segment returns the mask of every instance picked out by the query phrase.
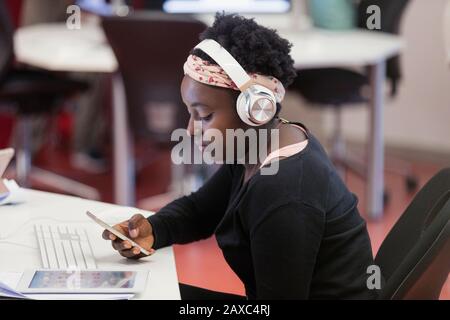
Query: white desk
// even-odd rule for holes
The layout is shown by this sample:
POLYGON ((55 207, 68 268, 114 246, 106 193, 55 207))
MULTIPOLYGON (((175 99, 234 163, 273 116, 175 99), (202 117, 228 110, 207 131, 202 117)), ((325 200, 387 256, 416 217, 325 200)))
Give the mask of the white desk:
POLYGON ((91 72, 106 73, 112 73, 116 71, 118 67, 114 54, 108 44, 102 29, 95 25, 91 24, 83 24, 81 29, 77 30, 69 30, 64 23, 50 23, 48 24, 41 24, 20 28, 16 32, 14 36, 14 49, 16 57, 18 61, 45 69, 53 71, 91 72))
POLYGON ((52 71, 73 72, 107 73, 114 74, 113 81, 113 102, 112 106, 113 122, 112 128, 114 152, 114 189, 115 203, 123 205, 133 205, 135 201, 134 165, 131 140, 127 121, 126 100, 121 77, 116 73, 118 66, 116 59, 105 37, 103 30, 98 25, 83 23, 81 30, 69 30, 64 23, 46 23, 19 28, 14 35, 14 51, 18 62, 52 71))
MULTIPOLYGON (((385 60, 400 52, 403 44, 401 38, 396 36, 359 30, 341 31, 307 30, 295 31, 280 27, 280 35, 293 42, 292 55, 297 68, 369 66, 371 76, 372 98, 370 102, 370 138, 368 151, 367 214, 377 219, 383 211, 384 160, 383 123, 385 72, 385 60)), ((115 72, 116 63, 101 35, 101 31, 92 26, 86 31, 69 31, 64 24, 46 24, 19 29, 15 37, 15 47, 17 58, 21 62, 52 70, 115 72), (64 51, 57 51, 61 44, 66 44, 64 51), (68 40, 74 38, 73 42, 68 40)), ((115 202, 128 206, 134 203, 134 167, 125 108, 125 97, 120 80, 117 76, 114 82, 114 152, 115 202)), ((209 16, 200 17, 206 23, 212 22, 209 16)))
POLYGON ((359 29, 340 31, 331 31, 314 29, 296 32, 289 30, 279 30, 281 36, 289 40, 293 45, 291 52, 296 68, 343 67, 356 67, 372 65, 382 62, 400 52, 403 46, 403 41, 399 36, 378 32, 367 31, 359 29))
POLYGON ((41 267, 41 260, 36 238, 33 229, 33 222, 47 221, 51 222, 55 219, 70 223, 81 224, 87 230, 97 263, 99 268, 117 267, 122 268, 128 268, 132 270, 149 270, 149 276, 146 290, 134 298, 139 299, 180 299, 180 295, 173 251, 171 247, 158 250, 155 254, 150 257, 136 261, 124 259, 112 249, 110 242, 101 238, 102 229, 90 220, 84 213, 88 209, 97 213, 110 223, 115 223, 138 212, 147 215, 151 214, 134 208, 124 207, 72 197, 31 190, 25 190, 28 199, 26 203, 12 206, 0 206, 0 272, 20 272, 28 268, 41 267))

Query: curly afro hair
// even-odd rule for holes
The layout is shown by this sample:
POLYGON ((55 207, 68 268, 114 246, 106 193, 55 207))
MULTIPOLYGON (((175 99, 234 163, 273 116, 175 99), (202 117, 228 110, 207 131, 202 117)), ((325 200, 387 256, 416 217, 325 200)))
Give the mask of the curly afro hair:
MULTIPOLYGON (((213 39, 222 45, 240 64, 248 73, 256 73, 276 77, 287 88, 293 81, 296 76, 296 70, 293 66, 294 62, 290 55, 290 51, 292 44, 278 35, 276 31, 259 25, 252 19, 247 19, 239 15, 234 14, 216 13, 215 20, 213 25, 200 34, 200 40, 209 39, 213 39)), ((212 63, 217 64, 214 60, 201 50, 195 49, 191 53, 203 59, 212 63)))

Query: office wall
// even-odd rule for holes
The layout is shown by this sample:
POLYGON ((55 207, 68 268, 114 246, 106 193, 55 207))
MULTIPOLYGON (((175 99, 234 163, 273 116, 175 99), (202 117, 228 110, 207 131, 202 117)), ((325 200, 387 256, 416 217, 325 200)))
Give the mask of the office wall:
MULTIPOLYGON (((444 39, 444 13, 448 0, 412 0, 405 14, 402 26, 402 31, 406 44, 402 58, 404 78, 399 87, 399 93, 393 100, 386 95, 385 114, 385 140, 387 145, 391 146, 450 154, 450 67, 444 39)), ((287 101, 285 115, 297 119, 302 119, 311 125, 319 136, 325 137, 331 134, 333 116, 330 111, 324 112, 313 109, 299 102, 298 97, 291 95, 287 101)), ((359 142, 365 141, 368 130, 369 113, 367 108, 347 108, 344 113, 343 122, 344 134, 347 139, 359 142)))

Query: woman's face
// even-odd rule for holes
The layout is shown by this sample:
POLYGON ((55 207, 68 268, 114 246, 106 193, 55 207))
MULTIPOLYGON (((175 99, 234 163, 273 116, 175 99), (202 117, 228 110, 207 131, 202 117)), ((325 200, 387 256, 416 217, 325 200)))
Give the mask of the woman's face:
MULTIPOLYGON (((207 85, 194 80, 188 76, 184 76, 181 86, 181 93, 182 99, 186 106, 190 115, 190 120, 187 128, 189 135, 194 136, 194 121, 201 122, 202 135, 209 129, 215 129, 220 131, 222 135, 224 144, 224 149, 227 144, 226 139, 226 129, 236 129, 240 128, 246 130, 248 126, 240 119, 236 111, 236 100, 239 93, 238 91, 235 92, 229 89, 207 85)), ((201 147, 205 147, 211 142, 203 141, 201 147)), ((199 134, 197 131, 195 134, 199 134)))

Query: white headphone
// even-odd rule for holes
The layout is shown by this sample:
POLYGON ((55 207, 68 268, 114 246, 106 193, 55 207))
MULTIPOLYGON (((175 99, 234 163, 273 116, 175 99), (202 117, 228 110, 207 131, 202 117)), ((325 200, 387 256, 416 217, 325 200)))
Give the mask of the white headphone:
POLYGON ((239 89, 241 93, 238 98, 236 103, 237 113, 243 122, 251 126, 260 126, 265 124, 274 118, 277 109, 276 105, 277 101, 273 92, 269 89, 261 85, 253 83, 252 79, 230 53, 217 42, 211 39, 205 39, 194 48, 203 51, 216 61, 224 70, 239 89))

